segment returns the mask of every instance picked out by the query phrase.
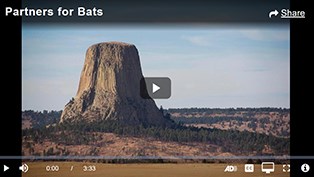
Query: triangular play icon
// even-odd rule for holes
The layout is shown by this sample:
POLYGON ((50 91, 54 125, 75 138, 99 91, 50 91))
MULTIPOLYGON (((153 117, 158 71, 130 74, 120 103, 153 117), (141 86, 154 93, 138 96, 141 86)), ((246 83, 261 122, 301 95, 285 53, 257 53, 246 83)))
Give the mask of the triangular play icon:
POLYGON ((10 169, 9 168, 9 167, 5 165, 3 165, 3 170, 4 172, 10 169))
POLYGON ((159 90, 160 90, 160 87, 157 85, 153 83, 152 88, 152 93, 154 93, 159 90))

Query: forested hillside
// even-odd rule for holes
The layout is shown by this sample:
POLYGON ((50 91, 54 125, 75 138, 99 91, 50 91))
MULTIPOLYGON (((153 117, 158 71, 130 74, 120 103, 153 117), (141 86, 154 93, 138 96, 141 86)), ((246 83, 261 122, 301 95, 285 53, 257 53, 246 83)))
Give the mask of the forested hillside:
MULTIPOLYGON (((165 110, 161 108, 160 110, 167 119, 172 119, 178 123, 171 127, 160 127, 144 125, 131 126, 122 122, 110 120, 110 121, 87 122, 83 121, 73 122, 66 121, 60 124, 59 119, 62 111, 46 111, 42 112, 26 111, 22 113, 22 117, 23 121, 31 122, 31 126, 24 127, 23 134, 23 153, 31 155, 47 155, 47 151, 51 155, 71 154, 75 155, 74 147, 84 147, 90 149, 83 155, 104 155, 101 153, 114 150, 109 148, 109 146, 121 141, 127 142, 123 147, 119 153, 124 153, 124 155, 135 155, 139 152, 145 151, 146 146, 156 146, 151 152, 144 153, 144 155, 160 154, 162 150, 169 156, 174 154, 167 154, 165 149, 161 150, 157 148, 158 142, 170 143, 170 146, 177 146, 179 152, 180 146, 188 146, 187 149, 195 148, 196 144, 199 146, 209 147, 202 150, 199 154, 206 155, 209 151, 215 153, 229 153, 233 155, 282 155, 289 154, 290 148, 290 141, 288 135, 281 137, 257 131, 262 124, 267 127, 275 122, 283 124, 284 122, 277 118, 290 116, 289 110, 285 109, 270 108, 256 109, 247 108, 235 109, 173 109, 165 110), (129 148, 131 141, 135 140, 141 142, 150 142, 154 144, 145 145, 136 143, 129 148), (244 129, 238 130, 230 125, 243 126, 245 123, 251 131, 244 129), (209 128, 203 125, 221 125, 221 122, 226 129, 214 127, 209 128), (108 141, 108 137, 110 133, 114 133, 111 137, 115 137, 108 141)), ((186 150, 177 154, 191 154, 186 150)))

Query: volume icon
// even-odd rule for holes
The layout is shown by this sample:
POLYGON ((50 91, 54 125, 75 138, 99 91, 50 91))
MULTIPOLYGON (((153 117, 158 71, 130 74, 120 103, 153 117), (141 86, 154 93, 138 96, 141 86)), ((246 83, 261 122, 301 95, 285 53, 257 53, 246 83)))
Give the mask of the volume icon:
POLYGON ((23 163, 25 164, 21 164, 23 165, 19 167, 19 171, 20 170, 25 173, 28 172, 29 168, 27 164, 23 163))

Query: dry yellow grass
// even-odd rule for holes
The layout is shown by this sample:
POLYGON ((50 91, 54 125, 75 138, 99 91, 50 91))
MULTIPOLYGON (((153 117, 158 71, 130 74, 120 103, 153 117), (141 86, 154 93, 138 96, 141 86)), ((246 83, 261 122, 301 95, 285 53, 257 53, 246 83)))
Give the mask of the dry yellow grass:
POLYGON ((238 170, 235 172, 224 172, 225 167, 229 164, 107 164, 95 163, 73 162, 31 162, 27 163, 29 167, 29 171, 21 176, 26 177, 71 177, 210 177, 222 177, 220 176, 229 177, 262 177, 269 176, 284 177, 288 177, 291 175, 288 173, 283 173, 282 169, 282 165, 276 165, 275 172, 270 175, 265 175, 267 174, 261 172, 261 168, 260 165, 255 165, 255 173, 244 173, 244 164, 231 164, 237 166, 238 170), (59 172, 47 172, 45 168, 48 165, 58 165, 60 168, 59 172), (83 165, 92 165, 96 166, 96 172, 83 172, 83 165), (70 170, 72 165, 74 167, 72 172, 70 170))

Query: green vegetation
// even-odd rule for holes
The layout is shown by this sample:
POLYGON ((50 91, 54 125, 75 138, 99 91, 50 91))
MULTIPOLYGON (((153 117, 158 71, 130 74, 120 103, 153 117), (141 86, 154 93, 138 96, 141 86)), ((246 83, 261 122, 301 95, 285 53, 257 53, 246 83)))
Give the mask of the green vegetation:
POLYGON ((260 133, 265 133, 272 134, 279 137, 290 137, 290 122, 289 117, 290 113, 290 109, 282 108, 228 108, 224 109, 218 108, 185 108, 181 109, 174 109, 164 110, 164 112, 169 113, 176 116, 171 118, 177 123, 187 125, 205 124, 212 127, 216 127, 219 123, 222 128, 227 127, 227 129, 236 129, 242 126, 246 128, 251 129, 251 131, 256 131, 258 128, 260 133))
POLYGON ((145 127, 141 125, 137 126, 130 126, 120 123, 117 121, 107 121, 88 123, 81 121, 75 123, 65 122, 57 126, 45 128, 24 130, 22 134, 26 135, 27 139, 31 139, 36 142, 39 142, 46 139, 59 143, 69 145, 91 144, 101 138, 95 132, 99 132, 114 133, 118 135, 147 138, 152 138, 164 141, 172 141, 181 143, 194 142, 198 142, 214 144, 222 146, 226 152, 233 152, 239 154, 256 151, 258 154, 262 154, 262 151, 265 145, 269 145, 274 151, 275 155, 285 154, 289 154, 289 145, 290 147, 289 139, 279 138, 262 134, 248 132, 246 131, 242 132, 231 130, 226 131, 215 129, 196 128, 179 126, 169 128, 155 127, 145 127))
POLYGON ((49 111, 45 110, 41 112, 39 111, 27 110, 22 112, 22 118, 28 118, 30 119, 32 123, 32 127, 35 128, 39 128, 44 127, 47 125, 53 124, 59 122, 61 115, 62 111, 49 111))
MULTIPOLYGON (((51 126, 43 126, 50 122, 51 124, 58 122, 62 111, 40 112, 26 111, 22 114, 30 116, 35 116, 39 123, 32 128, 23 130, 23 140, 26 142, 31 142, 40 143, 46 140, 66 145, 80 145, 85 144, 92 145, 103 137, 97 132, 106 133, 113 133, 121 136, 130 137, 149 138, 168 142, 191 143, 195 142, 213 144, 221 146, 223 152, 231 152, 240 155, 249 154, 253 152, 257 155, 261 155, 265 154, 264 150, 266 146, 272 149, 273 154, 278 155, 290 154, 290 142, 289 138, 282 138, 269 135, 244 131, 211 129, 190 127, 183 126, 179 123, 175 124, 171 127, 159 127, 143 125, 130 125, 122 122, 109 120, 103 121, 86 122, 82 120, 75 122, 65 122, 51 126)), ((262 111, 274 111, 270 109, 276 109, 276 111, 289 111, 285 109, 269 108, 253 108, 247 113, 254 114, 251 112, 262 111)), ((161 108, 161 110, 167 119, 171 118, 170 114, 174 109, 165 110, 161 108)), ((187 120, 193 122, 193 120, 198 123, 204 121, 205 121, 205 118, 184 118, 187 120)), ((196 110, 202 110, 200 109, 194 108, 190 110, 186 109, 175 109, 187 114, 196 110)), ((228 121, 229 117, 218 118, 210 118, 210 121, 216 121, 220 119, 228 121)), ((210 112, 220 112, 225 109, 203 109, 210 112)), ((255 124, 250 124, 248 126, 254 128, 255 124)), ((238 118, 242 119, 246 121, 249 118, 238 118)), ((233 111, 233 109, 228 109, 229 113, 233 111)), ((269 121, 266 119, 262 119, 259 121, 269 121)), ((242 108, 247 111, 249 108, 242 108)), ((183 118, 179 121, 177 121, 182 123, 183 118)), ((51 152, 45 152, 48 154, 51 152)))

